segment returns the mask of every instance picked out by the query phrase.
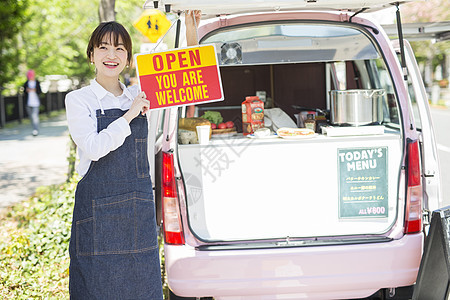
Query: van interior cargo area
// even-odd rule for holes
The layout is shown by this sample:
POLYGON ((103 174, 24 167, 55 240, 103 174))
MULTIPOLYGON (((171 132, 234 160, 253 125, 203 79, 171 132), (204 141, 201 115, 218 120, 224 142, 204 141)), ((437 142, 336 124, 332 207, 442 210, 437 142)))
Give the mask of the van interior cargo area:
MULTIPOLYGON (((399 178, 403 148, 398 106, 391 78, 376 44, 360 29, 338 25, 334 28, 328 24, 326 29, 320 24, 288 23, 270 24, 257 28, 237 28, 207 36, 203 41, 215 43, 217 49, 227 44, 238 43, 237 50, 242 51, 240 61, 222 60, 220 70, 225 100, 196 106, 196 118, 208 111, 220 112, 224 121, 232 121, 237 131, 232 134, 212 134, 209 144, 179 143, 177 151, 180 168, 183 175, 189 229, 201 241, 214 243, 282 239, 319 239, 333 236, 337 243, 344 237, 354 240, 358 236, 386 237, 398 218, 399 178), (242 104, 248 96, 263 95, 266 125, 273 135, 277 130, 276 124, 269 125, 266 118, 272 113, 279 112, 295 127, 304 127, 304 114, 314 114, 317 124, 315 136, 305 139, 287 139, 278 137, 264 139, 252 138, 244 133, 242 104), (378 122, 359 126, 348 124, 332 124, 332 91, 364 91, 382 90, 378 122), (318 59, 305 49, 314 44, 315 51, 326 50, 323 59, 318 59), (322 127, 339 130, 348 130, 350 134, 336 135, 326 134, 322 127), (281 37, 287 48, 279 52, 272 49, 281 37), (267 61, 271 52, 274 62, 267 61), (223 40, 236 35, 236 40, 223 40), (299 47, 297 55, 292 51, 299 47)), ((186 118, 186 109, 179 109, 179 118, 186 118)), ((218 59, 225 55, 218 50, 218 59)))

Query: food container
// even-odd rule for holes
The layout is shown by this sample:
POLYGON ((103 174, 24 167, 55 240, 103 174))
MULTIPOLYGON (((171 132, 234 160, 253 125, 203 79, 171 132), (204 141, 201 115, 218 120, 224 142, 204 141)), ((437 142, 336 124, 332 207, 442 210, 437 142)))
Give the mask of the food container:
POLYGON ((372 124, 381 124, 383 120, 383 113, 382 104, 385 93, 385 90, 380 89, 372 90, 357 89, 353 90, 334 90, 330 91, 331 107, 331 125, 337 125, 358 126, 372 124))
MULTIPOLYGON (((180 118, 178 125, 179 130, 178 131, 178 139, 180 144, 189 144, 198 143, 199 138, 198 140, 197 126, 206 125, 211 126, 211 122, 206 119, 197 117, 191 118, 180 118)), ((208 137, 211 138, 211 129, 208 137)))
POLYGON ((264 103, 256 96, 250 96, 245 98, 247 99, 242 103, 242 113, 243 131, 243 135, 253 134, 257 129, 264 128, 264 103))

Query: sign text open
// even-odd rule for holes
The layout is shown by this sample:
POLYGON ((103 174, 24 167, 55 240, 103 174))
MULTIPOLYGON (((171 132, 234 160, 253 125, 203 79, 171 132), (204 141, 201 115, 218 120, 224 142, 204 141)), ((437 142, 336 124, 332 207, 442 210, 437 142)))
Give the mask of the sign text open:
POLYGON ((140 54, 136 55, 137 72, 141 89, 145 92, 150 103, 150 109, 158 109, 176 106, 198 104, 223 100, 223 93, 219 70, 214 45, 202 45, 174 50, 148 54, 140 54))

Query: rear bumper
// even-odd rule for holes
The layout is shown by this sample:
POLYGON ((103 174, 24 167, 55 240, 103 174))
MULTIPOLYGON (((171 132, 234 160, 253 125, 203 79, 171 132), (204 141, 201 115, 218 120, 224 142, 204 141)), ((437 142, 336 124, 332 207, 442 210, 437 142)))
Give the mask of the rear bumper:
POLYGON ((179 246, 165 245, 165 261, 169 287, 176 295, 195 297, 212 296, 216 299, 298 299, 345 299, 367 297, 382 288, 406 286, 413 284, 416 280, 423 247, 423 234, 404 235, 401 239, 383 243, 312 247, 302 247, 275 249, 206 251, 199 251, 188 245, 179 246))

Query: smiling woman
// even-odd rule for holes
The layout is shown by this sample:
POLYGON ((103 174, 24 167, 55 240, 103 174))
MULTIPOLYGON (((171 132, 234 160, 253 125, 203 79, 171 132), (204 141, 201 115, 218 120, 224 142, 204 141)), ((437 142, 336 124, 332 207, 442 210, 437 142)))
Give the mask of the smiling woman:
MULTIPOLYGON (((69 249, 70 259, 70 280, 69 287, 71 299, 132 299, 163 300, 154 200, 147 151, 148 125, 146 113, 150 107, 145 93, 140 91, 137 85, 127 87, 119 81, 119 75, 131 61, 132 47, 130 36, 123 26, 115 22, 106 22, 99 25, 92 34, 87 49, 87 59, 96 67, 96 77, 89 85, 66 95, 66 112, 70 134, 77 145, 80 159, 77 171, 83 177, 77 185, 69 249)), ((186 22, 187 36, 191 37, 195 31, 194 22, 186 22)))
POLYGON ((147 154, 147 143, 148 127, 145 113, 150 105, 144 92, 139 92, 138 86, 125 87, 119 80, 119 75, 131 61, 132 49, 131 38, 123 26, 115 22, 106 22, 99 25, 92 34, 87 49, 87 57, 96 69, 96 78, 91 81, 91 85, 69 93, 66 98, 66 107, 69 130, 74 141, 78 146, 80 161, 77 170, 83 177, 77 185, 69 251, 71 260, 69 289, 72 299, 162 299, 162 289, 154 203, 147 154))

